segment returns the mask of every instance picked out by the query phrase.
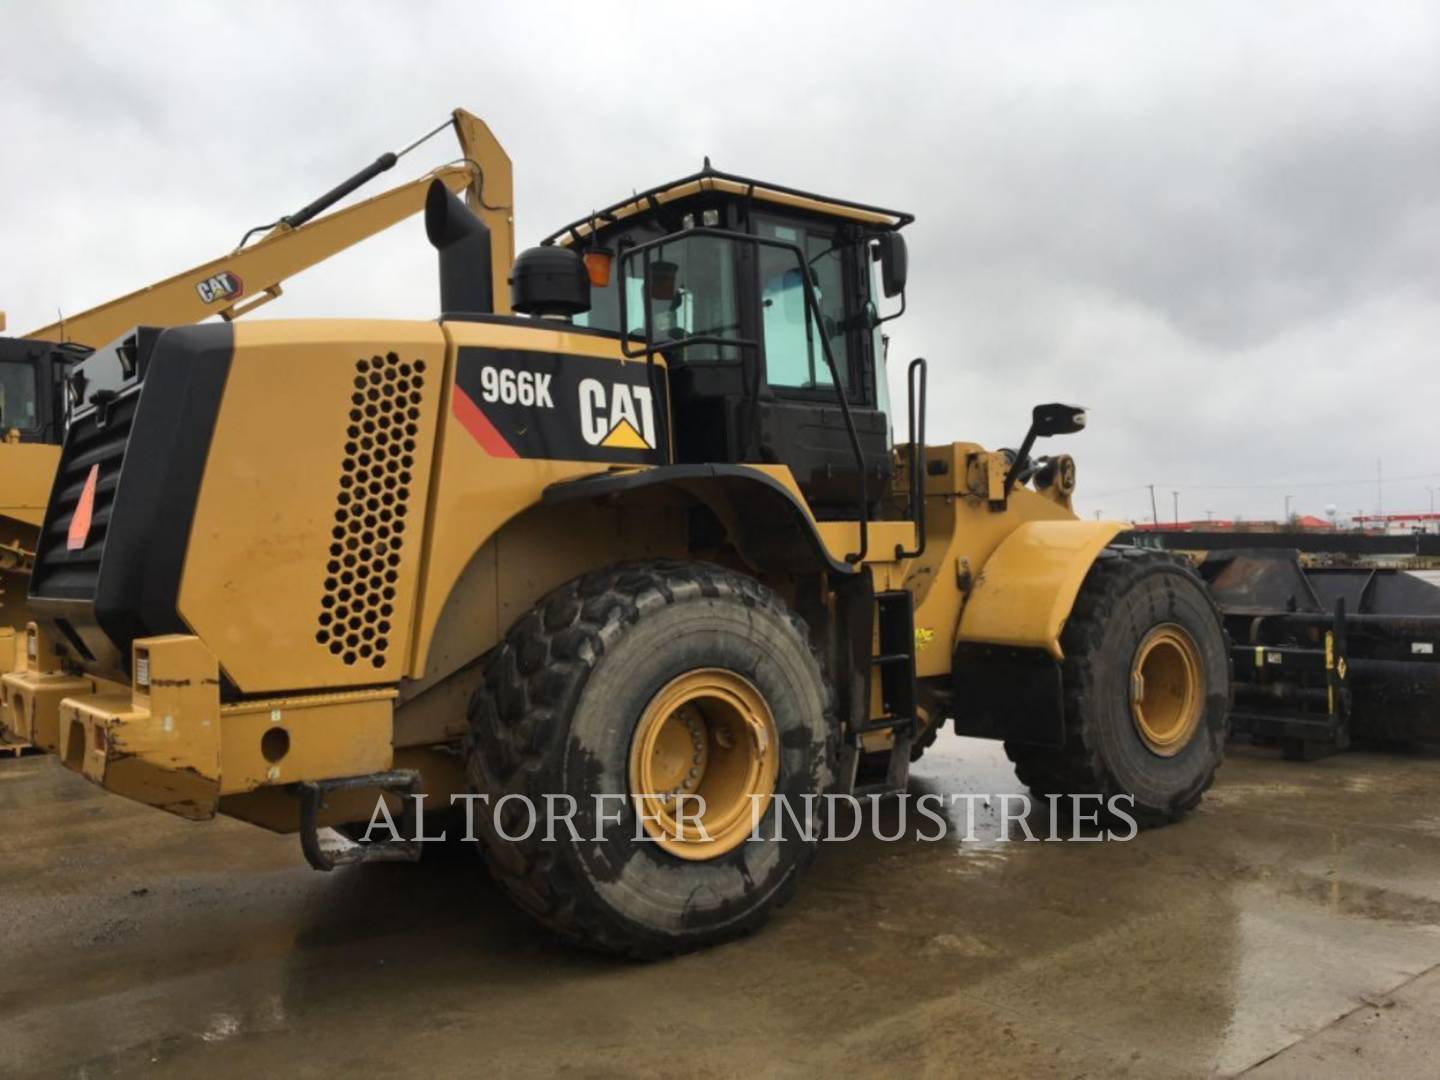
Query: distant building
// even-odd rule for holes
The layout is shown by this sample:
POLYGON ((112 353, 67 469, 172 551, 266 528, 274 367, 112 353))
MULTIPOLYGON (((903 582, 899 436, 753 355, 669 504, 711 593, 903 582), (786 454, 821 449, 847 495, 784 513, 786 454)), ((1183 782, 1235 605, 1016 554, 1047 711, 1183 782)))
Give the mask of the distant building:
POLYGON ((1134 523, 1133 531, 1144 532, 1162 531, 1173 532, 1236 532, 1259 533, 1297 531, 1331 531, 1333 527, 1329 521, 1312 515, 1298 515, 1291 524, 1274 521, 1241 521, 1225 519, 1211 519, 1194 521, 1153 523, 1145 522, 1134 523))
POLYGON ((1358 515, 1351 519, 1355 526, 1365 531, 1387 535, 1408 535, 1416 533, 1440 534, 1440 513, 1410 513, 1408 514, 1358 515))
MULTIPOLYGON (((1274 521, 1239 521, 1224 519, 1160 523, 1136 522, 1132 527, 1135 532, 1234 532, 1257 533, 1298 532, 1332 532, 1338 527, 1329 520, 1312 515, 1298 515, 1289 523, 1274 521)), ((1411 535, 1417 533, 1440 534, 1440 512, 1379 515, 1357 515, 1346 519, 1345 532, 1361 532, 1372 535, 1411 535)))

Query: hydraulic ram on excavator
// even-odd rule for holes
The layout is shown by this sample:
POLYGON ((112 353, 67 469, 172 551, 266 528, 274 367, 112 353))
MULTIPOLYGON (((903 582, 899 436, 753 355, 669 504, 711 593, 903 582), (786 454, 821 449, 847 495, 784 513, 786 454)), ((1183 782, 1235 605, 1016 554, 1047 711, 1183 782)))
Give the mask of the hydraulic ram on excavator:
POLYGON ((320 218, 320 214, 393 165, 424 139, 397 153, 388 153, 296 213, 278 219, 255 244, 243 243, 230 253, 73 316, 69 316, 24 335, 30 340, 80 344, 96 349, 138 325, 175 326, 200 322, 214 315, 231 321, 282 295, 283 281, 420 212, 431 180, 438 179, 452 192, 465 192, 468 206, 485 220, 497 238, 495 260, 502 277, 513 257, 513 232, 509 226, 512 198, 510 160, 481 120, 458 108, 444 126, 453 126, 463 151, 460 160, 363 202, 320 218))

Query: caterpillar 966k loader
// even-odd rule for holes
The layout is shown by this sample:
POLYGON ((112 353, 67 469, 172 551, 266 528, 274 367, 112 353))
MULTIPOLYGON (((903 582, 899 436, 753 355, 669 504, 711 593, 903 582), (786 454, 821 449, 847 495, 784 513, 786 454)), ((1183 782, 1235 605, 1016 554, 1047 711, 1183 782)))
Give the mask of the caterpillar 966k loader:
MULTIPOLYGON (((282 295, 282 281, 421 211, 432 179, 473 200, 478 196, 482 148, 489 146, 482 122, 464 110, 455 110, 447 124, 398 153, 388 153, 299 211, 252 232, 264 231, 260 240, 149 286, 16 338, 0 337, 0 672, 13 668, 14 644, 29 620, 24 601, 33 553, 59 458, 66 413, 66 376, 82 358, 139 325, 170 328, 216 317, 231 321, 282 295), (401 157, 447 126, 453 127, 461 148, 461 160, 346 209, 321 217, 325 210, 398 162, 401 157)), ((513 253, 496 249, 496 261, 503 271, 513 253)), ((509 194, 492 187, 492 195, 508 202, 509 194)), ((83 405, 83 395, 77 387, 75 402, 83 405)), ((0 312, 0 334, 6 328, 0 312)))
MULTIPOLYGON (((910 365, 911 442, 892 446, 879 307, 903 305, 906 214, 706 169, 566 226, 498 274, 496 254, 512 242, 504 177, 489 169, 477 217, 440 185, 430 189, 425 225, 440 254, 440 318, 415 321, 272 321, 135 331, 89 357, 35 563, 26 668, 3 679, 7 720, 104 788, 193 819, 222 814, 296 833, 315 866, 335 864, 318 829, 371 820, 377 795, 487 796, 475 825, 491 868, 525 909, 571 940, 636 956, 678 951, 743 933, 789 893, 816 850, 816 833, 772 828, 780 811, 821 814, 820 793, 901 787, 912 756, 948 717, 958 731, 1004 739, 1021 777, 1039 793, 1130 795, 1142 824, 1173 820, 1198 802, 1222 756, 1229 689, 1226 644, 1216 611, 1194 572, 1164 556, 1111 547, 1120 525, 1076 520, 1070 457, 1031 458, 1036 439, 1078 431, 1080 409, 1042 405, 1017 453, 923 443, 924 362, 910 365), (569 813, 555 830, 525 828, 530 810, 562 804, 569 813)), ((417 846, 385 842, 346 853, 411 857, 417 846)))

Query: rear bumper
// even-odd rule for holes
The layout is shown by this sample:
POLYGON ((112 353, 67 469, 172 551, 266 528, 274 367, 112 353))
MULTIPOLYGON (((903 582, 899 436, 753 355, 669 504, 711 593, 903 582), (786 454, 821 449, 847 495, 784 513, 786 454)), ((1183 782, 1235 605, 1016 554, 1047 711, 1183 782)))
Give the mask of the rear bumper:
POLYGON ((220 704, 218 662, 197 637, 173 635, 135 641, 131 668, 140 678, 131 686, 27 666, 0 679, 0 722, 11 734, 57 755, 66 766, 112 792, 193 820, 213 817, 223 798, 288 787, 300 781, 332 779, 380 772, 391 769, 394 691, 387 689, 220 704))
POLYGON ((59 721, 61 702, 70 697, 94 693, 96 685, 93 679, 57 673, 49 674, 24 669, 4 675, 0 683, 0 727, 6 737, 12 741, 27 742, 46 752, 60 753, 61 739, 59 721))

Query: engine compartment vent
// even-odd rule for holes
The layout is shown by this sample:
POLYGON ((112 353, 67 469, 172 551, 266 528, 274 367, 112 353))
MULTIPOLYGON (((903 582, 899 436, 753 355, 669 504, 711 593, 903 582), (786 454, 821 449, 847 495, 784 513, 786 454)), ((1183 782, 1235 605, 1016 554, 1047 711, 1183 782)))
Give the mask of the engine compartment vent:
POLYGON ((357 360, 334 514, 334 522, 315 641, 348 666, 368 664, 379 670, 386 666, 392 631, 398 572, 405 538, 425 380, 426 365, 423 360, 405 361, 393 353, 357 360))

